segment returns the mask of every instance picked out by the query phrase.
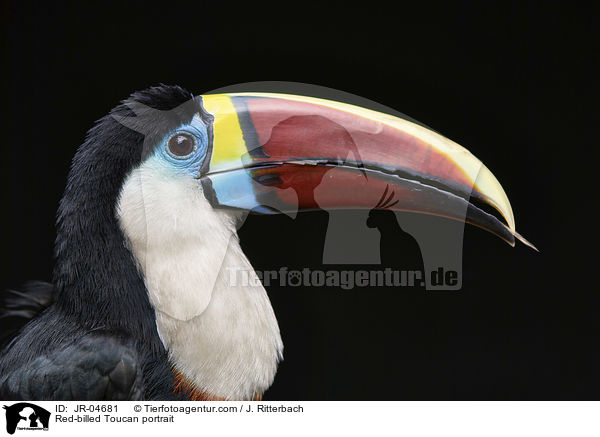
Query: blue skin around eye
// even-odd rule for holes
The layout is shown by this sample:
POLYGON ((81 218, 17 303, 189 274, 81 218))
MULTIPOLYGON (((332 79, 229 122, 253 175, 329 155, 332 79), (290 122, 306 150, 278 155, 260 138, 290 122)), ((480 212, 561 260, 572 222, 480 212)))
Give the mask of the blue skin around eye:
MULTIPOLYGON (((208 133, 206 125, 197 114, 189 124, 182 125, 165 136, 158 145, 150 158, 153 162, 157 162, 170 176, 180 176, 198 178, 200 169, 205 160, 211 158, 206 156, 208 147, 208 133), (189 157, 179 158, 172 156, 167 150, 167 144, 170 138, 179 133, 185 133, 193 136, 196 141, 196 149, 189 157)), ((208 176, 211 180, 214 191, 220 205, 273 214, 274 209, 266 208, 257 200, 254 189, 255 182, 250 178, 248 172, 241 170, 208 176)))
POLYGON ((197 177, 200 168, 206 157, 208 146, 208 137, 207 126, 198 115, 195 115, 189 124, 182 125, 177 129, 165 136, 154 152, 153 158, 157 159, 169 169, 174 170, 178 173, 190 174, 192 176, 197 177), (181 158, 177 158, 171 155, 167 151, 167 141, 174 135, 179 133, 186 133, 193 136, 196 141, 196 149, 189 157, 181 158))

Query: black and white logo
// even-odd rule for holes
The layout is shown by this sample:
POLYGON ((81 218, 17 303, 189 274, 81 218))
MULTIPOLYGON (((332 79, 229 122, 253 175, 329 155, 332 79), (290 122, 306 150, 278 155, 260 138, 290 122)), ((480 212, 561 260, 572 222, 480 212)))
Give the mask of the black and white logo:
POLYGON ((34 404, 22 402, 23 403, 17 403, 10 406, 4 406, 6 418, 6 429, 9 434, 14 434, 16 430, 48 430, 50 416, 50 412, 34 404))

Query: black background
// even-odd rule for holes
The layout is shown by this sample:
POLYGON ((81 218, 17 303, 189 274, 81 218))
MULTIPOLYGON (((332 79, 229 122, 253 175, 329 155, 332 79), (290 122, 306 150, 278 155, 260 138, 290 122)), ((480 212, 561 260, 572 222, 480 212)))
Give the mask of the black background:
MULTIPOLYGON (((561 3, 506 3, 399 4, 395 9, 381 2, 280 3, 272 9, 248 2, 243 5, 190 2, 172 2, 54 6, 9 2, 2 5, 4 90, 1 168, 2 200, 2 261, 0 288, 15 287, 26 279, 51 280, 55 210, 63 189, 71 158, 90 126, 130 93, 159 83, 178 84, 197 94, 240 82, 279 80, 318 84, 357 94, 408 114, 468 148, 495 173, 511 200, 519 231, 539 247, 540 254, 518 244, 514 249, 476 227, 465 229, 463 290, 458 293, 395 289, 281 289, 273 286, 269 291, 285 340, 285 358, 267 399, 597 399, 600 387, 598 351, 598 270, 594 249, 597 231, 596 174, 597 123, 598 36, 591 12, 561 3)), ((325 213, 309 213, 294 220, 284 217, 251 217, 239 234, 250 260, 259 268, 318 266, 315 248, 322 244, 327 221, 325 213)))

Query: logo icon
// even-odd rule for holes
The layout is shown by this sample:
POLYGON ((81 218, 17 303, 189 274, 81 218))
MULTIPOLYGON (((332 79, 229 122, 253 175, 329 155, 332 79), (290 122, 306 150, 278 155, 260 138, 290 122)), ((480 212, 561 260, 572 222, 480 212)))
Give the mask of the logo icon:
POLYGON ((10 406, 2 406, 6 411, 6 429, 9 434, 14 434, 16 430, 48 430, 50 416, 50 412, 34 404, 22 402, 23 403, 17 403, 10 406))

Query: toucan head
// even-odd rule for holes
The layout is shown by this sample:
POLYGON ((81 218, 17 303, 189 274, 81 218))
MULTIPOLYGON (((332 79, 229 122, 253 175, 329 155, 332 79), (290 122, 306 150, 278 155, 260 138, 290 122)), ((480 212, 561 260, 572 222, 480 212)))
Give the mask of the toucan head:
POLYGON ((511 245, 518 239, 529 245, 516 231, 512 208, 502 187, 493 174, 469 151, 441 135, 413 121, 352 105, 318 98, 272 93, 235 93, 197 96, 168 111, 153 108, 131 99, 128 105, 135 117, 112 114, 120 122, 146 136, 141 158, 156 171, 193 182, 212 208, 268 214, 316 209, 387 209, 437 215, 470 223, 493 233, 511 245), (156 126, 164 119, 170 120, 171 128, 158 137, 156 126))

